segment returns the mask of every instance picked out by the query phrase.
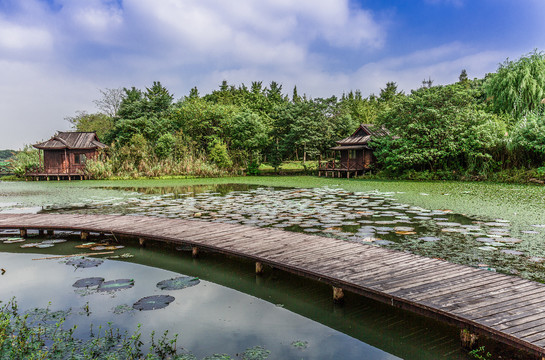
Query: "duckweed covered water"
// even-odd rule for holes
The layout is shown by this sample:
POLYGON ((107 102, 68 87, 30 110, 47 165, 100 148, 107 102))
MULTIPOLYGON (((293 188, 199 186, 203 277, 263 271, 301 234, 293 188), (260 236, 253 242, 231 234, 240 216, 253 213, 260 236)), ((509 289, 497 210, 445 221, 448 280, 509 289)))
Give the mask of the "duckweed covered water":
POLYGON ((450 209, 428 209, 400 202, 397 198, 400 194, 395 192, 367 191, 350 192, 338 187, 324 187, 308 189, 263 187, 240 184, 228 185, 213 186, 126 188, 114 188, 110 190, 127 193, 123 198, 112 198, 75 207, 57 206, 48 206, 42 211, 58 213, 88 213, 138 215, 192 219, 252 226, 278 228, 286 230, 339 238, 344 240, 386 247, 430 257, 441 258, 453 262, 516 275, 538 281, 545 281, 545 242, 540 241, 545 234, 545 228, 541 224, 515 225, 509 220, 482 216, 468 216, 456 213, 450 209))

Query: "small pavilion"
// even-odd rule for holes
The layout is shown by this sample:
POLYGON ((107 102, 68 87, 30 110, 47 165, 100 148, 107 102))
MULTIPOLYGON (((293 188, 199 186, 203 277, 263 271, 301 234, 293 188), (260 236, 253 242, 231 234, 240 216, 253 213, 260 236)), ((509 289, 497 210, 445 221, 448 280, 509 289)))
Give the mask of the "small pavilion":
POLYGON ((388 135, 388 131, 381 127, 373 124, 361 124, 355 132, 350 136, 336 142, 337 145, 329 149, 333 153, 332 160, 328 161, 324 163, 320 162, 318 169, 320 176, 324 175, 334 177, 347 177, 361 175, 370 168, 371 164, 375 162, 375 158, 373 154, 373 150, 369 144, 373 137, 378 137, 388 135))
POLYGON ((44 179, 56 178, 57 180, 66 179, 70 180, 75 179, 84 179, 84 170, 87 159, 93 159, 97 157, 100 149, 108 147, 100 142, 95 132, 59 132, 47 141, 33 145, 33 147, 40 150, 40 163, 37 170, 26 174, 28 176, 33 177, 37 180, 44 179))

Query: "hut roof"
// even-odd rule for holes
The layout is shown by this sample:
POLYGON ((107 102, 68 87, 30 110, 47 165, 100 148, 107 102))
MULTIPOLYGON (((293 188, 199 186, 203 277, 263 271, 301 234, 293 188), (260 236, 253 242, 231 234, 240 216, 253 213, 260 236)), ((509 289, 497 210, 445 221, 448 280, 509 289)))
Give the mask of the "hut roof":
POLYGON ((355 132, 350 136, 341 140, 337 141, 338 146, 330 149, 334 150, 351 149, 356 149, 367 148, 368 141, 373 137, 378 137, 387 135, 390 133, 382 127, 378 126, 374 124, 361 124, 355 132))
POLYGON ((50 139, 44 142, 33 145, 33 147, 40 149, 47 150, 72 149, 99 149, 107 147, 107 146, 99 141, 95 132, 59 132, 50 139))

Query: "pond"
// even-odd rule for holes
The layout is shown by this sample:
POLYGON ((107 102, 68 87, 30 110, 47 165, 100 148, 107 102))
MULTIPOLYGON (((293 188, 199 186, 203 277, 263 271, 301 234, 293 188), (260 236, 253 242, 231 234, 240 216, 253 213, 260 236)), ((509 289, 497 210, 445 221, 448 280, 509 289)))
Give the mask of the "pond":
POLYGON ((112 187, 101 189, 125 193, 122 198, 112 197, 98 201, 92 200, 70 206, 45 206, 42 212, 65 213, 87 213, 137 215, 195 219, 227 223, 236 223, 251 226, 281 228, 287 231, 302 232, 392 248, 425 256, 441 258, 453 262, 516 275, 541 282, 545 281, 545 244, 540 240, 545 233, 545 224, 531 224, 514 227, 510 220, 481 216, 468 216, 456 213, 449 209, 429 209, 399 202, 396 198, 397 192, 371 191, 347 191, 340 187, 293 188, 266 187, 244 184, 226 184, 210 186, 147 187, 140 188, 126 187, 112 187))
MULTIPOLYGON (((251 264, 208 254, 198 260, 175 250, 126 248, 115 250, 119 258, 106 260, 100 266, 74 269, 59 260, 31 261, 39 254, 74 254, 74 243, 42 244, 47 248, 21 247, 25 243, 0 243, 0 251, 19 255, 2 255, 0 261, 14 267, 2 277, 2 294, 18 296, 24 307, 46 306, 45 302, 51 301, 60 308, 69 307, 79 309, 89 303, 92 316, 82 316, 77 310, 70 315, 72 323, 78 323, 84 337, 86 324, 112 321, 124 329, 132 329, 139 323, 152 324, 142 332, 169 330, 180 333, 180 345, 200 357, 216 353, 240 354, 247 348, 262 346, 271 351, 271 358, 332 358, 333 354, 347 358, 389 358, 399 357, 408 359, 465 358, 459 347, 455 330, 359 297, 350 300, 343 306, 333 306, 329 287, 279 272, 256 277, 251 264), (26 273, 29 285, 36 273, 44 274, 51 269, 46 282, 52 298, 27 296, 35 288, 5 281, 7 273, 26 273), (76 289, 73 284, 86 278, 100 278, 103 283, 118 279, 134 279, 134 286, 114 292, 76 289), (173 297, 164 309, 136 311, 131 308, 141 298, 165 294, 173 297), (197 285, 178 290, 166 291, 158 288, 157 283, 180 276, 198 277, 200 281, 197 285), (58 294, 65 294, 57 305, 58 294), (114 311, 119 306, 127 311, 114 311)), ((175 181, 51 183, 0 183, 0 213, 20 213, 27 212, 123 214, 195 219, 284 229, 396 249, 541 281, 545 280, 544 264, 545 246, 541 240, 545 231, 543 213, 534 212, 544 200, 542 189, 494 185, 481 189, 476 185, 357 182, 298 180, 234 179, 239 184, 229 184, 233 179, 175 181), (487 193, 520 193, 501 212, 501 202, 487 193)), ((28 239, 25 244, 51 239, 28 239)), ((14 235, 4 234, 4 240, 14 235)))
MULTIPOLYGON (((66 242, 59 242, 48 248, 20 248, 23 243, 41 243, 56 239, 70 239, 70 233, 60 233, 51 238, 32 236, 24 242, 0 242, 0 265, 6 271, 0 278, 0 291, 3 302, 15 296, 21 309, 50 308, 54 311, 70 309, 65 326, 78 325, 76 337, 89 338, 91 323, 95 329, 110 322, 118 328, 131 332, 141 323, 143 338, 148 338, 152 330, 161 335, 164 330, 179 334, 177 345, 199 358, 218 353, 227 353, 234 357, 249 348, 260 347, 270 352, 270 359, 328 359, 341 357, 345 359, 438 359, 458 359, 466 357, 460 348, 456 330, 441 324, 350 294, 344 305, 334 305, 331 300, 331 290, 328 286, 278 271, 268 271, 262 276, 255 276, 252 263, 213 254, 204 254, 194 260, 189 253, 157 246, 144 249, 128 246, 117 250, 113 259, 104 258, 86 263, 79 258, 51 258, 55 255, 80 252, 81 241, 73 239, 66 242), (137 310, 138 301, 149 296, 170 296, 165 307, 152 310, 137 310), (180 279, 181 289, 165 287, 165 280, 180 279)), ((3 234, 3 239, 12 238, 12 234, 3 234)))

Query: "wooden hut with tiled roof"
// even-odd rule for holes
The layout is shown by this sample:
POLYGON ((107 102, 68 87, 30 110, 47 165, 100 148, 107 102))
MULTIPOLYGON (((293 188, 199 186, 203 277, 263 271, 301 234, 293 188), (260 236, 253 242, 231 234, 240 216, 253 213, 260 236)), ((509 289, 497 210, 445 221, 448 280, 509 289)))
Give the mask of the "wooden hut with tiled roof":
POLYGON ((345 177, 349 178, 352 175, 359 175, 365 172, 375 160, 373 153, 373 149, 369 145, 372 138, 387 135, 388 131, 381 127, 373 124, 361 124, 351 136, 335 142, 338 144, 330 149, 333 153, 333 160, 327 162, 319 165, 319 175, 338 177, 345 177))
POLYGON ((100 142, 95 132, 59 132, 47 141, 33 145, 37 149, 41 150, 40 155, 40 165, 37 171, 26 174, 37 179, 44 178, 48 180, 51 177, 58 179, 69 179, 75 178, 83 179, 86 160, 90 158, 96 158, 100 149, 108 147, 100 142))

